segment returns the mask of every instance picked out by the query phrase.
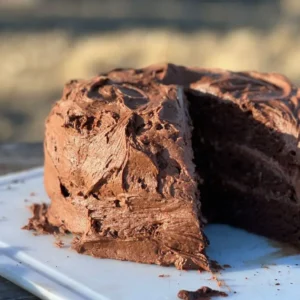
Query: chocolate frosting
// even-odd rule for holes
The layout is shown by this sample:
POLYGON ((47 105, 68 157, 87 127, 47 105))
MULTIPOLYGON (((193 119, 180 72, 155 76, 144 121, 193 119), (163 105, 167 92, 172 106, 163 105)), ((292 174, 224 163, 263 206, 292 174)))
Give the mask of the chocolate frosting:
POLYGON ((133 69, 116 69, 105 75, 118 82, 136 82, 143 83, 155 80, 165 84, 174 84, 179 85, 214 95, 224 99, 231 99, 242 102, 252 102, 258 106, 267 105, 276 110, 282 111, 289 120, 293 120, 296 124, 299 117, 299 110, 300 106, 299 102, 300 92, 285 76, 277 73, 261 73, 253 71, 249 72, 235 72, 219 69, 193 68, 189 68, 172 64, 160 64, 137 70, 133 69))
MULTIPOLYGON (((47 214, 47 222, 79 234, 80 238, 74 241, 74 247, 78 252, 100 257, 166 265, 174 265, 178 268, 210 268, 204 251, 208 243, 202 231, 204 220, 201 214, 198 185, 201 190, 203 203, 211 209, 206 212, 225 211, 230 216, 243 209, 242 217, 237 217, 234 224, 260 233, 264 220, 270 218, 272 224, 280 225, 276 213, 269 213, 267 203, 262 220, 256 222, 259 226, 252 226, 258 208, 251 214, 249 197, 281 203, 286 211, 291 212, 300 201, 299 103, 300 91, 282 75, 253 72, 232 72, 218 69, 188 68, 171 64, 163 64, 140 69, 117 69, 88 80, 73 80, 65 86, 62 98, 53 108, 46 122, 45 149, 45 186, 52 203, 47 214), (250 195, 245 201, 220 204, 219 200, 215 202, 204 192, 210 177, 219 180, 211 183, 211 190, 221 190, 216 199, 222 199, 222 191, 228 199, 239 193, 250 195), (250 175, 242 169, 232 167, 233 157, 241 157, 239 162, 256 175, 250 175), (226 191, 230 189, 235 191, 227 197, 226 191), (193 128, 191 118, 195 127, 193 134, 193 145, 191 140, 193 128), (249 205, 240 209, 241 203, 249 205), (193 159, 197 164, 197 171, 193 159)), ((271 226, 262 233, 277 238, 280 234, 273 234, 271 226)), ((298 225, 297 218, 293 218, 293 226, 287 230, 294 232, 298 225)), ((288 232, 284 228, 283 235, 288 232)))
POLYGON ((45 187, 52 201, 48 214, 50 222, 57 226, 64 224, 69 231, 81 234, 81 238, 73 244, 79 252, 101 257, 167 265, 173 264, 178 268, 196 268, 209 269, 208 262, 204 252, 207 242, 202 232, 199 197, 197 186, 198 179, 196 175, 191 144, 191 134, 192 126, 182 88, 175 86, 167 86, 153 82, 143 85, 135 83, 116 83, 104 75, 90 80, 73 81, 66 85, 62 98, 54 107, 46 123, 45 154, 45 187))

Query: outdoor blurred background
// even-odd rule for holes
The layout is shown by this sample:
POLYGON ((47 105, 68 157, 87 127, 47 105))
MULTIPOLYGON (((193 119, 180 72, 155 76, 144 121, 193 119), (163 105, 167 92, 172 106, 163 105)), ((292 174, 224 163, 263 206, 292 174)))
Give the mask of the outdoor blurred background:
POLYGON ((0 0, 0 142, 29 141, 41 141, 43 137, 44 120, 55 100, 59 99, 64 82, 73 78, 85 78, 116 67, 141 67, 152 63, 169 62, 193 66, 220 67, 235 70, 247 70, 272 71, 284 73, 297 84, 300 84, 300 0, 209 0, 203 1, 195 0, 31 0, 0 0))

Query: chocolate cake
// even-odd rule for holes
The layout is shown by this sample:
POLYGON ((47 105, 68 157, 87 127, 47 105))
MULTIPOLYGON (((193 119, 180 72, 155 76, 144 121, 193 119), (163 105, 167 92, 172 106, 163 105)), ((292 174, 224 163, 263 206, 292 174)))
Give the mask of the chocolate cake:
POLYGON ((201 216, 198 187, 199 179, 195 171, 192 148, 192 127, 186 100, 181 87, 151 82, 143 85, 131 83, 116 83, 103 75, 90 80, 72 81, 66 85, 62 99, 56 103, 46 122, 45 151, 45 188, 52 202, 47 215, 49 223, 58 227, 63 226, 68 230, 81 236, 75 241, 74 248, 79 252, 103 258, 109 258, 161 265, 174 265, 179 269, 209 269, 208 261, 205 255, 206 239, 202 231, 203 221, 201 216))
POLYGON ((187 99, 190 105, 190 113, 195 129, 193 133, 193 149, 198 172, 203 180, 200 186, 202 209, 209 222, 218 222, 235 225, 246 229, 250 231, 300 246, 300 176, 299 169, 300 163, 299 140, 299 103, 300 91, 284 76, 273 73, 267 74, 255 72, 232 72, 216 69, 186 68, 169 64, 148 67, 140 70, 115 70, 107 75, 117 81, 148 82, 154 80, 167 84, 176 84, 184 86, 187 99))
POLYGON ((168 64, 139 69, 118 69, 89 80, 75 80, 66 85, 62 98, 53 108, 46 122, 45 151, 45 186, 52 203, 47 213, 47 222, 80 235, 73 245, 80 252, 99 257, 175 266, 180 269, 200 268, 206 270, 210 268, 205 252, 207 241, 202 230, 205 221, 201 213, 210 221, 235 225, 256 233, 300 246, 300 177, 299 173, 300 155, 298 144, 299 136, 299 122, 298 115, 300 91, 282 75, 251 72, 232 72, 215 69, 187 68, 168 64))

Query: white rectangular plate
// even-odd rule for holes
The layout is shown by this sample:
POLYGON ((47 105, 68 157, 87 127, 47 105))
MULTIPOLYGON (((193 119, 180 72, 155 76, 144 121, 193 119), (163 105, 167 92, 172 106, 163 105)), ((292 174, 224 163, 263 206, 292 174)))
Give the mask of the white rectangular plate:
POLYGON ((206 272, 201 273, 194 271, 179 271, 172 267, 163 267, 95 258, 78 254, 69 248, 71 236, 64 238, 65 248, 57 248, 54 244, 55 240, 54 236, 35 236, 30 232, 21 230, 31 215, 27 207, 33 202, 50 202, 43 188, 43 168, 26 172, 4 176, 0 180, 0 274, 10 280, 43 299, 63 299, 140 300, 177 299, 177 294, 180 289, 195 290, 203 286, 208 286, 215 289, 221 289, 229 294, 229 299, 255 300, 284 299, 300 299, 300 255, 292 248, 280 245, 269 240, 225 225, 208 225, 206 231, 211 244, 208 250, 208 255, 222 265, 227 264, 232 266, 220 272, 217 277, 223 284, 219 287, 217 281, 212 279, 212 275, 206 272), (163 274, 167 277, 158 277, 163 274))

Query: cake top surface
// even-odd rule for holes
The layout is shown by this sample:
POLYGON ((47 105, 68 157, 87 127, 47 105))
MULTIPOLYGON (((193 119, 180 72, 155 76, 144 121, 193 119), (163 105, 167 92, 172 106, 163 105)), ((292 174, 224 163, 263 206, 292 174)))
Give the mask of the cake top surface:
POLYGON ((174 197, 179 197, 191 200, 197 192, 196 176, 191 147, 186 150, 186 145, 190 143, 191 137, 191 124, 187 110, 187 104, 184 97, 182 88, 174 85, 165 85, 155 82, 150 82, 146 84, 116 82, 103 75, 89 80, 80 80, 72 81, 65 86, 62 98, 56 105, 50 117, 52 130, 46 131, 52 135, 56 127, 65 127, 66 131, 58 131, 56 140, 60 135, 66 145, 62 151, 60 162, 66 169, 66 176, 77 172, 78 177, 83 178, 76 185, 83 189, 84 194, 105 193, 105 186, 110 185, 107 189, 117 194, 138 191, 142 193, 150 192, 159 196, 174 197), (130 173, 127 168, 133 168, 136 179, 130 178, 126 179, 125 173, 130 173), (74 143, 81 144, 82 149, 78 153, 74 153, 74 143), (100 144, 101 149, 93 147, 100 144), (86 142, 81 142, 84 137, 86 142))
POLYGON ((177 66, 173 64, 161 64, 151 66, 141 69, 117 69, 110 72, 106 75, 113 80, 120 82, 134 82, 147 83, 156 80, 165 84, 176 84, 202 92, 211 94, 226 99, 242 102, 251 102, 258 106, 263 105, 267 105, 271 108, 281 111, 284 115, 284 117, 297 124, 300 116, 300 90, 295 86, 283 75, 276 73, 262 73, 253 71, 247 72, 235 72, 219 69, 214 69, 177 66))

